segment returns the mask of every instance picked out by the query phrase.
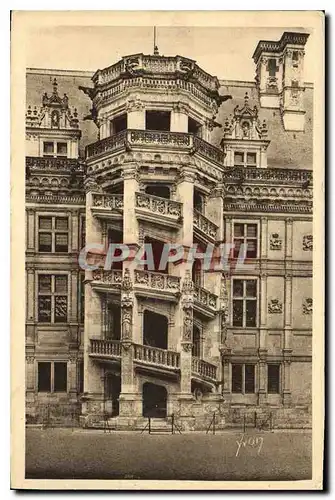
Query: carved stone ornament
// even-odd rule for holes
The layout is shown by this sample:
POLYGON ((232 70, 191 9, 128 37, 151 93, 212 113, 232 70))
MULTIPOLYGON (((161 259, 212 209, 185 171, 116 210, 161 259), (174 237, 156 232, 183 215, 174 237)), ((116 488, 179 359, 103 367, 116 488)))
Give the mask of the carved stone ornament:
POLYGON ((276 251, 278 250, 279 252, 282 248, 282 239, 280 238, 278 233, 272 233, 270 237, 270 250, 276 251))
POLYGON ((185 276, 182 287, 182 292, 184 295, 188 295, 189 293, 192 297, 194 288, 193 283, 190 272, 188 269, 185 274, 185 276))
POLYGON ((131 340, 132 336, 132 308, 130 307, 123 307, 121 310, 122 330, 122 341, 129 340, 131 340))
POLYGON ((33 356, 26 356, 26 363, 29 364, 33 364, 35 360, 35 357, 33 356))
POLYGON ((125 291, 131 291, 132 289, 132 283, 129 269, 127 268, 126 268, 123 276, 122 285, 122 290, 125 291))
POLYGON ((184 308, 184 312, 183 333, 183 342, 192 342, 193 326, 193 309, 191 308, 184 308))
POLYGON ((312 251, 313 249, 313 235, 306 235, 304 236, 303 237, 303 250, 306 251, 312 251))
POLYGON ((313 299, 311 298, 306 298, 303 303, 302 306, 303 315, 304 314, 308 315, 312 314, 313 310, 313 299))
POLYGON ((282 313, 283 309, 283 304, 278 300, 280 299, 271 299, 268 304, 268 312, 271 314, 275 314, 282 313))
POLYGON ((182 348, 184 352, 191 352, 192 348, 192 343, 184 342, 182 342, 182 348))

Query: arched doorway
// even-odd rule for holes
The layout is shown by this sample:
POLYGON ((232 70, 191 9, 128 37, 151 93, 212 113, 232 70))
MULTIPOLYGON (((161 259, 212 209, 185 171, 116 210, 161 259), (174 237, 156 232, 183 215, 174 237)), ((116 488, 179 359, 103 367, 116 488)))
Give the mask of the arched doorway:
POLYGON ((165 418, 167 415, 167 391, 165 387, 151 383, 144 383, 142 392, 143 400, 143 417, 165 418))
POLYGON ((143 344, 146 345, 163 349, 168 349, 168 319, 163 315, 151 311, 145 310, 143 317, 143 344))

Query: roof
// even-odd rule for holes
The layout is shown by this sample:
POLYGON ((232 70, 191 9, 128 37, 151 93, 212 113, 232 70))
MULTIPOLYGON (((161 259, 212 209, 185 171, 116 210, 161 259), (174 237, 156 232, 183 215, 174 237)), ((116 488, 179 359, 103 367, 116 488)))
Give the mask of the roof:
MULTIPOLYGON (((268 167, 285 168, 312 169, 313 121, 313 84, 305 84, 304 103, 306 112, 305 119, 305 132, 297 132, 285 131, 283 127, 279 109, 260 108, 257 90, 255 82, 251 82, 235 80, 220 80, 220 95, 231 94, 233 98, 221 105, 216 121, 224 126, 226 116, 232 113, 236 105, 243 106, 245 93, 248 92, 251 106, 258 105, 260 122, 266 119, 268 127, 268 137, 271 141, 268 150, 268 167)), ((79 90, 79 86, 93 86, 91 79, 94 73, 89 71, 73 71, 69 70, 37 69, 29 68, 26 75, 27 105, 41 106, 43 93, 51 91, 54 76, 57 77, 58 87, 60 94, 67 93, 70 107, 76 107, 78 111, 79 127, 82 131, 82 138, 80 142, 80 152, 83 157, 85 146, 97 140, 97 128, 92 121, 82 121, 84 117, 90 114, 91 102, 88 96, 79 90)), ((223 136, 223 128, 215 128, 212 134, 212 141, 214 145, 219 146, 223 136)))

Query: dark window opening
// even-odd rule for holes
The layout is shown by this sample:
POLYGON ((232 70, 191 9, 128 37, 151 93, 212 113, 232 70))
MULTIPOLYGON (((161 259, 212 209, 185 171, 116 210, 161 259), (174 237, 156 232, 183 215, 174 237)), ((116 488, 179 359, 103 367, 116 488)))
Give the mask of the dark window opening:
POLYGON ((188 133, 190 133, 200 137, 201 135, 201 124, 195 120, 189 117, 188 118, 188 133))
POLYGON ((153 271, 161 273, 168 273, 168 263, 165 264, 165 268, 160 269, 161 258, 164 248, 164 243, 158 240, 153 239, 145 237, 144 241, 145 245, 150 245, 151 249, 150 254, 144 251, 144 258, 148 263, 144 264, 144 270, 149 271, 153 271), (153 264, 154 270, 152 267, 151 254, 153 258, 153 264))
POLYGON ((192 280, 195 285, 200 287, 201 285, 202 287, 202 260, 200 259, 195 258, 192 267, 192 280))
POLYGON ((272 364, 268 365, 268 393, 278 394, 279 392, 280 376, 280 365, 278 364, 272 364))
POLYGON ((105 317, 103 322, 105 334, 105 338, 111 340, 115 340, 119 341, 121 337, 121 309, 119 305, 108 302, 106 302, 105 317))
MULTIPOLYGON (((118 244, 122 244, 123 240, 123 233, 119 231, 113 229, 109 229, 108 232, 108 247, 112 244, 116 245, 118 244)), ((122 270, 122 260, 118 261, 117 259, 116 261, 112 261, 111 264, 112 269, 118 270, 122 270)), ((122 255, 122 251, 119 247, 114 249, 113 257, 119 257, 122 255)))
POLYGON ((81 395, 84 391, 84 362, 82 361, 80 361, 78 365, 78 391, 81 395))
POLYGON ((57 155, 58 157, 62 157, 66 158, 67 156, 67 143, 57 143, 57 155))
POLYGON ((239 257, 240 250, 242 243, 244 246, 244 254, 246 258, 257 258, 257 249, 258 237, 257 224, 251 224, 235 223, 233 227, 234 231, 234 251, 233 249, 234 259, 239 257))
POLYGON ((242 393, 247 394, 255 392, 255 366, 249 364, 243 365, 245 364, 232 364, 232 393, 242 393))
POLYGON ((244 327, 257 327, 257 280, 247 280, 233 279, 233 326, 244 327))
POLYGON ((54 153, 54 143, 52 142, 44 142, 43 145, 43 151, 44 155, 53 155, 54 153))
POLYGON ((50 233, 46 233, 42 232, 44 233, 39 233, 39 237, 38 244, 39 252, 52 252, 52 234, 50 233))
POLYGON ((192 352, 192 356, 199 358, 201 358, 201 338, 200 329, 195 325, 193 325, 193 339, 192 352))
POLYGON ((38 392, 51 392, 51 363, 49 362, 39 362, 38 365, 38 392))
POLYGON ((233 364, 232 367, 232 392, 235 393, 242 393, 242 381, 243 383, 242 376, 242 365, 237 365, 233 364))
POLYGON ((55 362, 54 365, 54 392, 67 392, 67 363, 65 362, 55 362))
POLYGON ((68 233, 56 233, 55 238, 55 252, 66 253, 68 252, 68 233))
POLYGON ((144 383, 142 396, 143 396, 143 417, 165 418, 167 415, 167 391, 165 387, 150 383, 144 383))
POLYGON ((146 129, 149 130, 166 131, 170 131, 170 112, 164 111, 146 111, 146 129))
POLYGON ((276 77, 276 73, 278 70, 277 63, 276 59, 272 58, 271 57, 268 61, 268 68, 269 76, 272 77, 276 77))
POLYGON ((163 349, 168 349, 168 319, 164 316, 160 314, 149 311, 144 311, 143 320, 143 344, 146 345, 163 349))
POLYGON ((118 133, 122 131, 127 129, 127 114, 122 114, 111 121, 111 135, 117 134, 118 133))
POLYGON ((110 416, 115 416, 119 415, 119 398, 121 390, 121 378, 113 374, 107 373, 105 379, 105 412, 110 416))
POLYGON ((255 391, 255 365, 245 365, 245 393, 254 393, 255 391))
POLYGON ((204 202, 203 197, 197 190, 194 190, 194 194, 193 203, 194 209, 202 213, 203 213, 204 206, 204 202))
POLYGON ((169 199, 170 199, 170 190, 168 186, 160 185, 150 185, 145 188, 145 192, 148 194, 164 198, 169 199))

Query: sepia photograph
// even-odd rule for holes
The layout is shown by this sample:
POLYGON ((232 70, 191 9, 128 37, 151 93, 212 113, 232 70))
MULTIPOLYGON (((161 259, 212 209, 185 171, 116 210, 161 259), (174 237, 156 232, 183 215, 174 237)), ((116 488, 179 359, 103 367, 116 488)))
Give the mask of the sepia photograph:
POLYGON ((236 13, 222 12, 183 14, 105 13, 15 11, 12 17, 12 89, 17 99, 12 101, 12 179, 18 179, 12 198, 14 208, 12 251, 20 253, 25 270, 16 267, 14 289, 26 299, 13 307, 12 334, 21 347, 12 354, 12 385, 22 374, 17 414, 18 422, 12 444, 20 450, 22 470, 11 486, 19 488, 93 488, 101 480, 104 489, 159 489, 159 482, 193 483, 192 489, 241 488, 306 489, 322 489, 323 395, 323 231, 323 115, 323 16, 322 12, 288 13, 236 13))

